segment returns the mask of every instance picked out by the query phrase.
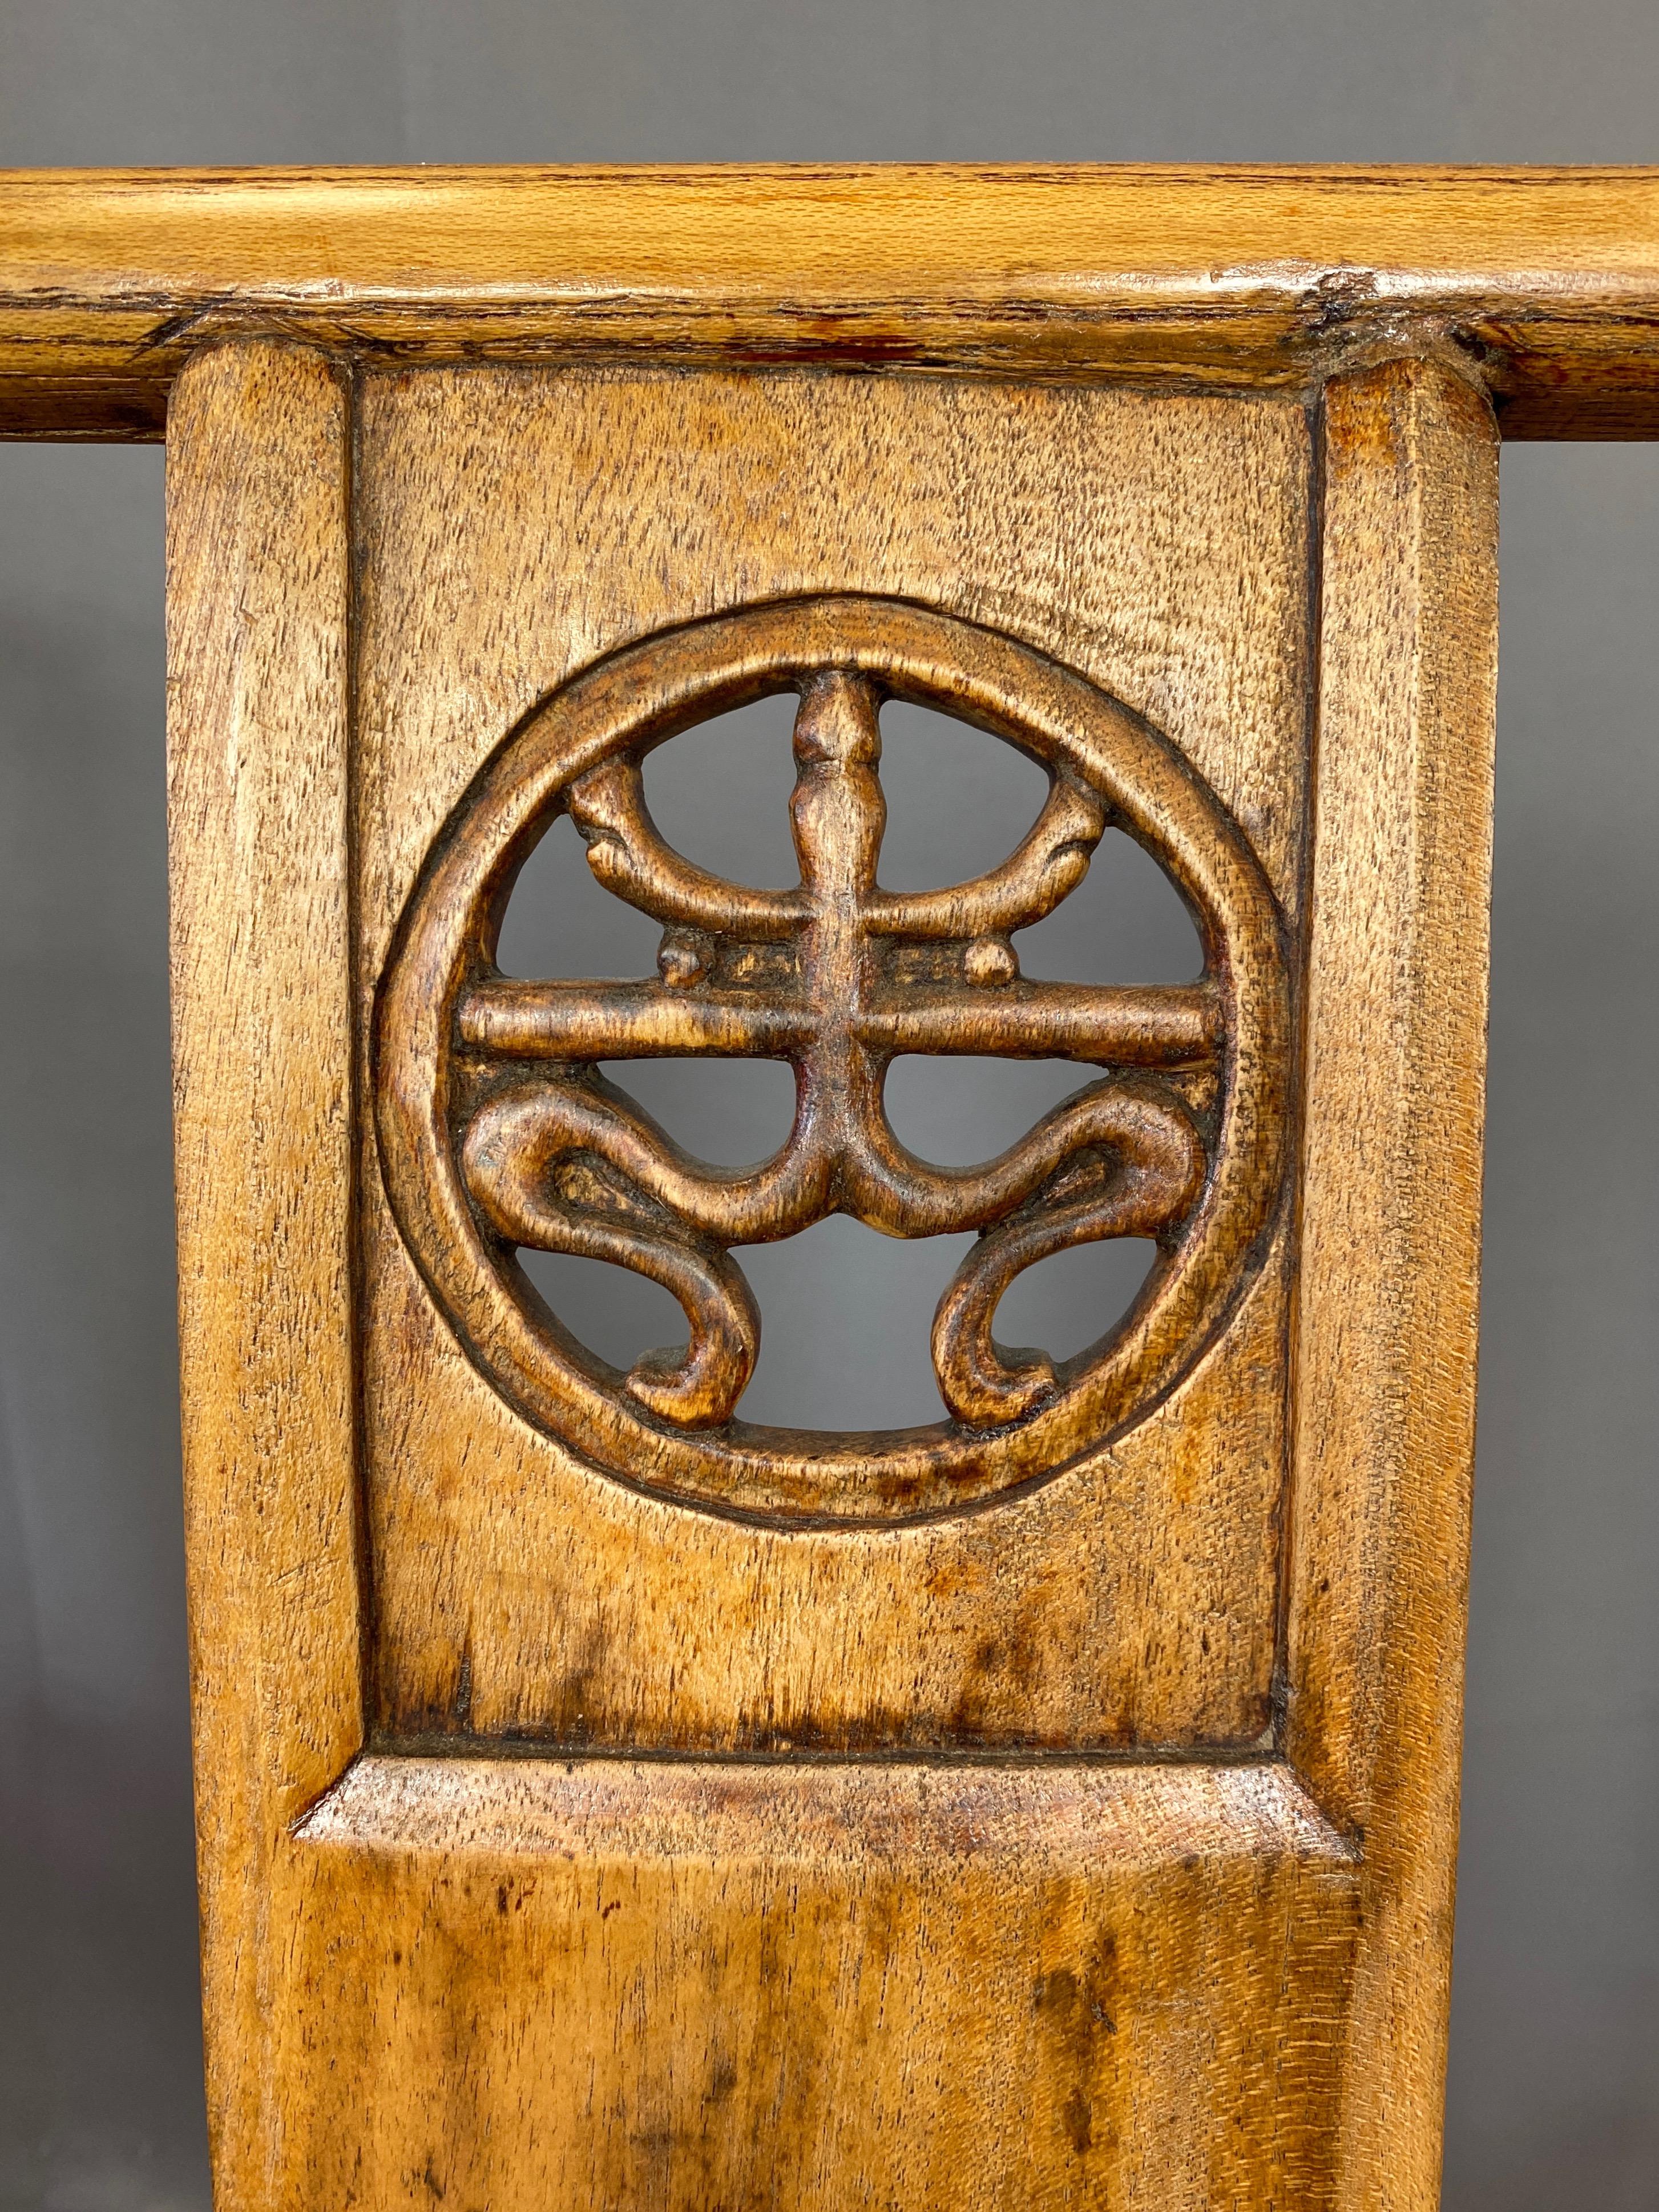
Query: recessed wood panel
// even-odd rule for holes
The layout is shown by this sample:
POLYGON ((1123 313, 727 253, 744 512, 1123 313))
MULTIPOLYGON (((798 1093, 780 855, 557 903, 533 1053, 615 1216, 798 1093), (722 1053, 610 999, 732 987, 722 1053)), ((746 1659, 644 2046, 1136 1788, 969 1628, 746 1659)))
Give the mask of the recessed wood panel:
MULTIPOLYGON (((1294 973, 1307 747, 1310 428, 1294 405, 961 385, 945 380, 479 371, 372 376, 362 385, 355 489, 359 562, 356 769, 359 1012, 365 1039, 398 922, 451 810, 526 713, 580 670, 637 640, 731 610, 832 593, 910 603, 1015 640, 1099 687, 1190 763, 1255 854, 1285 915, 1276 959, 1294 973)), ((639 1495, 525 1419, 462 1350, 387 1209, 380 1156, 370 1137, 363 1150, 365 1439, 374 1584, 376 1722, 390 1735, 514 1734, 646 1748, 1254 1743, 1268 1724, 1284 1451, 1285 1237, 1283 1209, 1230 1285, 1221 1321, 1170 1391, 1060 1468, 1027 1468, 1024 1492, 894 1528, 780 1528, 639 1495)))

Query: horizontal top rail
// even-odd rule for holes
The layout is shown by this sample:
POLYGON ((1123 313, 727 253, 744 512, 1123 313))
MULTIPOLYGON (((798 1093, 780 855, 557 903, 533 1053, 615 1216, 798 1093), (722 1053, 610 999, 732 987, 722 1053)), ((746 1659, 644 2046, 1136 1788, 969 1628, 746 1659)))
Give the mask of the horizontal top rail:
POLYGON ((131 439, 161 435, 170 383, 193 349, 226 336, 276 332, 381 362, 640 357, 667 362, 932 369, 1294 395, 1342 364, 1392 350, 1452 350, 1490 388, 1506 436, 1659 436, 1659 168, 894 167, 0 171, 0 435, 131 439))

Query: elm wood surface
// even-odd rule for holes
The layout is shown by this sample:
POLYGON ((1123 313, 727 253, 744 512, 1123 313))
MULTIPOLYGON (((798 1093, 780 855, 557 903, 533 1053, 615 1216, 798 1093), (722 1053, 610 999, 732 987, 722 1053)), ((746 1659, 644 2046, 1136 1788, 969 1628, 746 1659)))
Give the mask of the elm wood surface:
POLYGON ((1340 2003, 1358 1936, 1356 1856, 1284 1765, 954 1767, 395 1759, 364 1759, 286 1843, 276 1893, 298 1940, 278 1969, 303 1991, 275 2057, 290 2100, 274 2123, 284 2170, 309 2177, 298 2203, 591 2209, 890 2206, 945 2212, 1127 2205, 1162 2212, 1225 2206, 1328 2206, 1341 2080, 1340 2003))
POLYGON ((1443 371, 1399 362, 1334 386, 1327 399, 1322 533, 1323 605, 1306 1018, 1307 1037, 1283 1748, 1342 1832, 1364 1838, 1362 1899, 1367 1936, 1357 1956, 1341 2166, 1358 2202, 1389 2212, 1437 2202, 1451 1954, 1477 1350, 1497 635, 1497 449, 1480 398, 1443 371))
POLYGON ((176 1188, 191 1662, 209 2106, 219 2203, 239 2209, 268 2201, 251 2172, 271 2097, 270 1890, 288 1832, 362 1746, 363 1558, 356 1454, 359 1389, 353 1296, 351 1005, 346 842, 349 796, 347 389, 315 356, 259 348, 203 360, 175 393, 167 485, 168 772, 176 1188))
POLYGON ((1647 436, 1659 434, 1659 170, 1646 168, 894 166, 872 167, 172 170, 0 172, 0 434, 129 439, 161 435, 167 390, 192 351, 231 336, 286 335, 364 361, 645 356, 763 366, 785 360, 1304 392, 1370 353, 1448 349, 1491 391, 1507 436, 1647 436))
MULTIPOLYGON (((438 1049, 458 928, 490 866, 631 714, 672 714, 686 672, 710 665, 696 622, 732 605, 767 608, 735 628, 760 666, 884 653, 968 707, 996 671, 1006 703, 1078 738, 1047 749, 1103 778, 1170 852, 1241 964, 1218 985, 1241 1043, 1271 1039, 1291 951, 1251 942, 1244 883, 1212 808, 1238 823, 1293 929, 1304 827, 1312 428, 1299 405, 951 384, 941 379, 486 369, 389 373, 363 379, 355 470, 360 551, 355 774, 360 1031, 398 1003, 438 1049), (447 934, 429 990, 416 962, 429 891, 447 934), (675 623, 684 668, 647 644, 675 623), (1164 732, 1172 756, 1109 698, 1164 732)), ((577 1376, 556 1394, 526 1346, 510 1405, 477 1348, 497 1322, 490 1255, 446 1246, 449 1311, 464 1304, 467 1345, 420 1273, 428 1240, 400 1231, 428 1192, 443 1132, 386 1103, 386 1033, 377 1073, 365 1051, 360 1081, 383 1121, 362 1131, 365 1476, 375 1577, 376 1726, 399 1737, 442 1731, 672 1749, 1257 1744, 1270 1720, 1285 1440, 1287 1219, 1262 1206, 1284 1133, 1267 1103, 1285 1079, 1283 1040, 1243 1084, 1210 1198, 1254 1218, 1210 1285, 1220 1309, 1180 1332, 1188 1371, 1120 1435, 1086 1392, 992 1433, 800 1439, 653 1425, 577 1376), (779 1510, 887 1525, 780 1528, 779 1510), (983 1514, 949 1510, 954 1485, 989 1500, 983 1514), (690 1515, 663 1492, 744 1509, 690 1515), (541 1374, 535 1426, 516 1408, 541 1374)))
POLYGON ((181 1241, 210 2086, 220 2200, 242 2207, 832 2204, 1431 2207, 1437 2193, 1471 1395, 1492 643, 1493 425, 1482 398, 1437 364, 1394 363, 1336 383, 1321 406, 835 377, 526 376, 482 369, 339 381, 305 349, 254 343, 204 356, 180 381, 169 459, 181 1241), (528 1427, 453 1350, 379 1194, 367 1042, 374 989, 425 853, 501 736, 575 670, 676 618, 822 590, 922 596, 1026 641, 1145 714, 1189 758, 1255 848, 1307 973, 1294 1363, 1285 1344, 1286 1225, 1212 1348, 1166 1401, 1107 1451, 1109 1542, 1059 1476, 1029 1493, 920 1528, 777 1531, 638 1496, 528 1427), (390 1741, 386 1694, 419 1638, 465 1620, 415 1719, 450 1741, 390 1741), (742 1716, 770 1729, 795 1668, 779 1754, 824 1714, 855 1756, 715 1758, 742 1716), (585 1650, 544 1673, 556 1577, 611 1601, 585 1650), (501 1741, 522 1678, 558 1743, 536 1756, 501 1741), (691 1637, 712 1544, 755 1547, 691 1637), (1312 561, 1314 447, 1326 491, 1312 561), (1023 1630, 1018 1665, 985 1652, 1023 1630))

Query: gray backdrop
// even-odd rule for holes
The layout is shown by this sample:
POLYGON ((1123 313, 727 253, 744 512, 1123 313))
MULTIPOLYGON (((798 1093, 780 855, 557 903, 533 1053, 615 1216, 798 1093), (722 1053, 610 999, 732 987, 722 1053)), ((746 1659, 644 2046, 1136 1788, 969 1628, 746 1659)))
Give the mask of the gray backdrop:
MULTIPOLYGON (((1659 2196, 1659 1486, 1653 1481, 1659 1200, 1650 1131, 1659 1083, 1652 865, 1659 816, 1652 602, 1659 564, 1659 450, 1519 447, 1504 456, 1504 632, 1484 1363, 1446 2200, 1452 2212, 1649 2212, 1659 2196)), ((0 1819, 0 2205, 129 2212, 206 2205, 197 2033, 171 1279, 164 952, 161 456, 156 450, 0 447, 0 1729, 6 1805, 0 1819)), ((1632 161, 1652 157, 1659 12, 1646 0, 6 0, 0 7, 0 160, 16 164, 787 158, 1632 161)), ((905 1316, 930 1305, 938 1264, 835 1223, 814 1233, 840 1335, 816 1370, 797 1329, 802 1272, 769 1255, 768 1402, 845 1419, 839 1376, 860 1371, 877 1415, 902 1403, 905 1316)), ((902 1092, 901 1122, 951 1158, 1028 1119, 1042 1071, 902 1092)), ((761 1070, 738 1099, 686 1090, 678 1124, 733 1158, 785 1110, 761 1070)), ((1181 956, 1181 927, 1098 871, 1131 969, 1181 956)), ((544 881, 526 886, 516 943, 590 927, 544 881)), ((1097 1257, 1048 1301, 1048 1320, 1127 1288, 1097 1257)), ((670 778, 661 801, 712 857, 722 824, 670 778)), ((617 1344, 661 1332, 626 1297, 585 1310, 617 1344)), ((988 742, 946 844, 1003 785, 988 742)), ((933 737, 921 717, 893 748, 893 777, 921 773, 933 737)), ((908 866, 939 862, 907 815, 908 866)), ((747 726, 708 742, 745 750, 768 736, 747 726)))

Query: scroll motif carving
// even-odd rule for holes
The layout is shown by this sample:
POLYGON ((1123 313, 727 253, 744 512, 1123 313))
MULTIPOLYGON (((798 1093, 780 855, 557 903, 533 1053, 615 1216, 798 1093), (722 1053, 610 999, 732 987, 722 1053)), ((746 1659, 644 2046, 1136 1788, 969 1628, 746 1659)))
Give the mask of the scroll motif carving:
POLYGON ((411 902, 380 998, 376 1060, 382 1161, 394 1211, 429 1284, 476 1360, 525 1413, 624 1479, 729 1510, 863 1520, 952 1509, 1047 1473, 1155 1402, 1215 1331, 1243 1279, 1280 1182, 1287 1009, 1279 919, 1271 890, 1237 827, 1171 748, 1097 689, 1014 641, 908 605, 848 598, 760 608, 642 642, 555 693, 507 742, 457 810, 411 902), (980 1232, 936 1314, 933 1355, 949 1419, 931 1430, 855 1438, 750 1428, 734 1417, 759 1351, 760 1315, 732 1249, 787 1237, 839 1210, 897 1237, 980 1232), (893 695, 926 701, 1020 746, 1048 770, 1051 790, 1036 824, 1002 865, 967 884, 912 894, 882 889, 879 708, 893 695), (714 877, 668 847, 647 810, 641 764, 647 750, 697 721, 776 690, 798 691, 792 819, 800 882, 787 891, 749 890, 714 877), (1204 975, 1188 986, 1089 986, 1024 979, 1012 936, 1050 912, 1080 880, 1106 828, 1124 826, 1166 866, 1200 921, 1204 975), (518 867, 559 811, 569 811, 605 888, 665 926, 655 978, 633 982, 507 980, 495 969, 495 940, 518 867), (882 1104, 887 1066, 901 1053, 1064 1057, 1099 1072, 996 1160, 966 1170, 929 1165, 899 1142, 882 1104), (674 1054, 772 1055, 793 1063, 798 1105, 786 1146, 753 1170, 721 1171, 691 1158, 597 1063, 674 1054), (1121 1328, 1070 1363, 999 1346, 991 1332, 998 1300, 1019 1271, 1071 1245, 1125 1234, 1157 1239, 1159 1261, 1121 1328), (690 1323, 686 1351, 647 1354, 624 1377, 581 1347, 538 1299, 513 1255, 527 1246, 627 1265, 670 1289, 690 1323))

